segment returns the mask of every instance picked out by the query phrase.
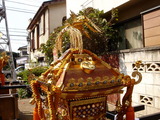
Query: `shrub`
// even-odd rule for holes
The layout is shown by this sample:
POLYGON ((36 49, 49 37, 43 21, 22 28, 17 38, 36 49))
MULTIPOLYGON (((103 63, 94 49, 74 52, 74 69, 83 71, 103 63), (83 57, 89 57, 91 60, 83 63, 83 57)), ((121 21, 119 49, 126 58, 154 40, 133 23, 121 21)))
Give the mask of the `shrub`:
POLYGON ((48 67, 35 67, 37 68, 33 68, 31 71, 31 73, 32 73, 36 76, 40 76, 42 73, 46 71, 48 67))
POLYGON ((25 70, 21 72, 18 74, 17 73, 17 77, 21 77, 22 79, 23 80, 27 82, 28 82, 28 77, 30 74, 34 74, 36 76, 40 76, 41 74, 42 73, 46 71, 48 67, 36 67, 30 70, 25 70))
POLYGON ((19 98, 26 98, 31 97, 32 93, 30 86, 28 82, 28 77, 30 74, 34 74, 35 76, 39 76, 44 72, 46 71, 48 67, 37 67, 35 68, 31 69, 33 70, 25 70, 21 72, 18 74, 17 73, 17 77, 21 77, 23 79, 21 80, 25 80, 24 81, 27 86, 25 89, 23 88, 18 89, 18 92, 19 98))
POLYGON ((31 72, 29 70, 25 70, 17 74, 17 77, 21 77, 22 80, 27 81, 28 81, 29 72, 31 72))
POLYGON ((27 89, 21 88, 18 89, 18 94, 19 98, 25 98, 30 97, 27 91, 27 89))

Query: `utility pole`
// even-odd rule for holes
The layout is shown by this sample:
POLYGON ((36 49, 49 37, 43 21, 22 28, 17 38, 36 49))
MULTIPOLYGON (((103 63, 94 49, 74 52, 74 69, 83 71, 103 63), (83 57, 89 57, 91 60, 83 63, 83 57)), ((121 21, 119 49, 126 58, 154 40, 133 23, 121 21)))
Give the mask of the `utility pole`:
POLYGON ((5 21, 6 34, 6 38, 0 38, 4 40, 2 41, 4 42, 0 43, 2 46, 2 44, 6 44, 8 48, 9 52, 10 59, 9 60, 9 66, 11 70, 11 78, 12 76, 13 80, 16 80, 15 68, 13 56, 12 52, 10 39, 8 25, 6 11, 5 1, 3 0, 2 1, 2 7, 0 7, 0 15, 1 19, 0 17, 0 23, 3 18, 5 21))

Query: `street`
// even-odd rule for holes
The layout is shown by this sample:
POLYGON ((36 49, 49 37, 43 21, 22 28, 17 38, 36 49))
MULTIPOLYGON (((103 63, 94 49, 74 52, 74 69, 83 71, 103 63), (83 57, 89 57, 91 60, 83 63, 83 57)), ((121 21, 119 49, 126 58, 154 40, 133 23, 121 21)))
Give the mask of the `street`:
POLYGON ((32 120, 33 118, 33 113, 34 105, 32 105, 29 103, 30 99, 31 98, 26 98, 28 99, 19 99, 18 101, 19 115, 19 119, 22 120, 32 120))

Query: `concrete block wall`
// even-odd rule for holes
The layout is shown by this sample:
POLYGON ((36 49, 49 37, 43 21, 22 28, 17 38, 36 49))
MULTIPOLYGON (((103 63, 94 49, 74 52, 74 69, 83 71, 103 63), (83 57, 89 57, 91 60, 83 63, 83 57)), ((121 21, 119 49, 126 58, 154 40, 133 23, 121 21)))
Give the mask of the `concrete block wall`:
POLYGON ((119 68, 120 72, 131 76, 132 72, 135 70, 137 70, 142 73, 142 82, 137 85, 135 85, 132 98, 133 102, 133 106, 142 104, 145 105, 145 110, 141 111, 136 113, 136 117, 137 117, 154 113, 159 112, 160 112, 160 50, 158 49, 149 50, 145 49, 142 50, 136 51, 128 51, 122 52, 119 56, 119 60, 120 66, 119 68), (135 62, 139 60, 143 61, 140 68, 136 68, 134 65, 135 62))

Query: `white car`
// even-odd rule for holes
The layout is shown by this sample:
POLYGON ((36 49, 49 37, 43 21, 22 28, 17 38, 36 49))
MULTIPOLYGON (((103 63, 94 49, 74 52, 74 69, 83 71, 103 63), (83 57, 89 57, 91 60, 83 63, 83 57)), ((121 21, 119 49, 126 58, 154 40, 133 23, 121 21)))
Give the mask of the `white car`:
MULTIPOLYGON (((11 78, 11 70, 2 70, 2 73, 4 73, 6 78, 11 78)), ((20 73, 20 72, 24 71, 25 67, 24 66, 20 66, 15 69, 16 74, 20 73)))
POLYGON ((20 72, 24 71, 25 67, 24 66, 20 66, 15 69, 16 74, 20 73, 20 72))

